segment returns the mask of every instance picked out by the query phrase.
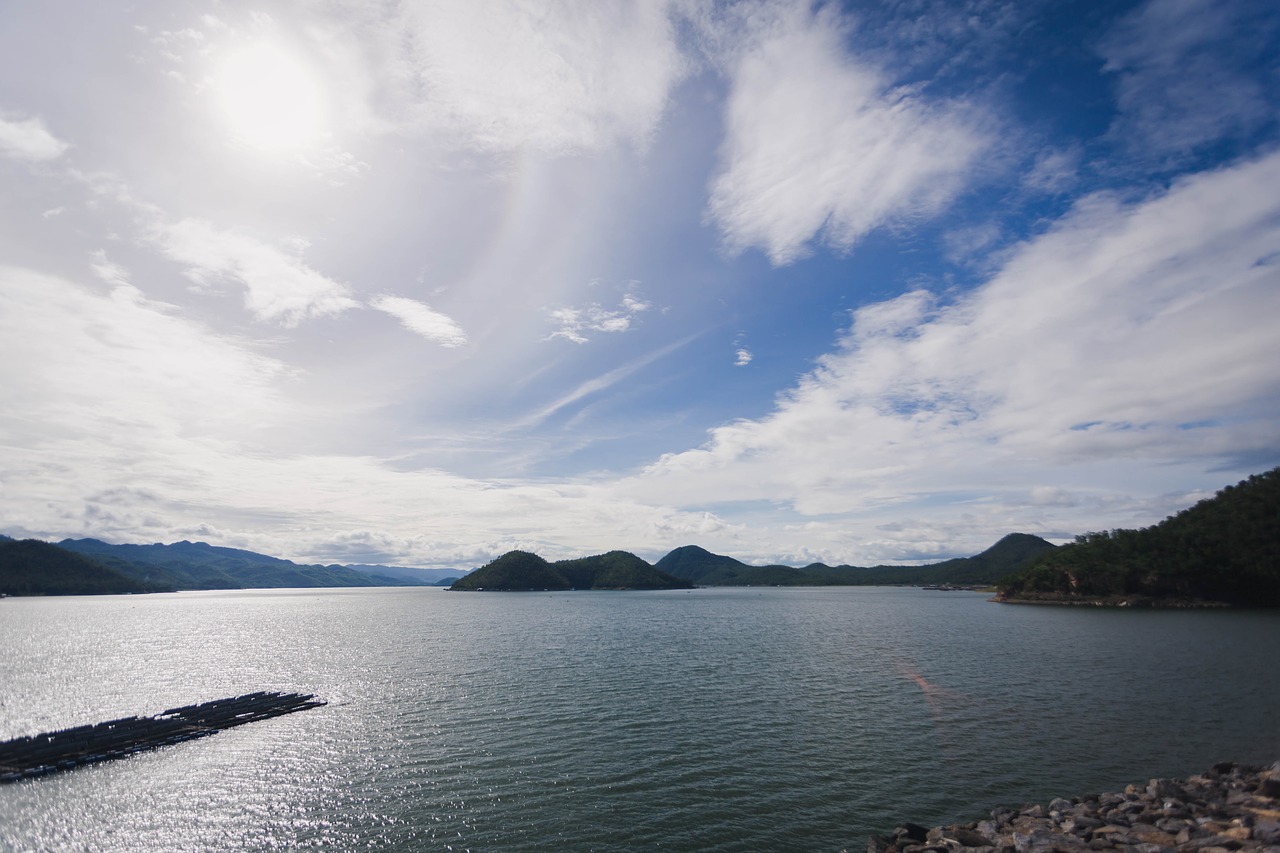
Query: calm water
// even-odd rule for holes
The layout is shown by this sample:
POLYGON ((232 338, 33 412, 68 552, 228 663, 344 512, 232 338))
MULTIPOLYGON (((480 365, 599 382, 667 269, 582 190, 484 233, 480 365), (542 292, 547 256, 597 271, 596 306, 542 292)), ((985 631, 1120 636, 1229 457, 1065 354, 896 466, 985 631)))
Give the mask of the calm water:
POLYGON ((981 817, 994 806, 1111 789, 1155 775, 1188 775, 1225 758, 1262 763, 1280 759, 1280 614, 1260 612, 1137 612, 998 606, 973 593, 829 588, 615 593, 467 594, 428 590, 258 591, 0 601, 0 739, 263 689, 317 692, 329 706, 220 733, 214 737, 0 789, 0 850, 199 850, 216 849, 836 851, 907 819, 928 824, 981 817))

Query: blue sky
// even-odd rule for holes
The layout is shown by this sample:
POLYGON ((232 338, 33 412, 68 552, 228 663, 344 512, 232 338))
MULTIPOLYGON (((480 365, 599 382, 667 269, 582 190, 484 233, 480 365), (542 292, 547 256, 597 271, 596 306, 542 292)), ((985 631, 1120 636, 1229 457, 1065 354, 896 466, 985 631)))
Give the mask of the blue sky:
POLYGON ((201 540, 308 561, 472 567, 515 547, 555 559, 622 548, 652 559, 688 543, 753 562, 881 564, 973 554, 1014 530, 1062 541, 1089 530, 1148 525, 1280 460, 1280 13, 1271 2, 740 2, 299 2, 4 3, 0 26, 0 532, 50 539, 91 536, 118 542, 201 540))

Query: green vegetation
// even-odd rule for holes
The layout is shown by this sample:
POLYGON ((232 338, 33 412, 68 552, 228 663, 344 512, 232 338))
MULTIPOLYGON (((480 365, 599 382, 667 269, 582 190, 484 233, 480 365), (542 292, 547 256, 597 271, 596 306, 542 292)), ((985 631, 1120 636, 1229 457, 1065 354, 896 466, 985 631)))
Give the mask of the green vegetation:
POLYGON ((168 587, 142 581, 101 565, 93 560, 38 540, 6 540, 0 542, 0 594, 17 596, 26 595, 62 595, 115 594, 162 591, 168 587))
MULTIPOLYGON (((950 585, 977 586, 999 584, 1001 600, 1070 602, 1201 602, 1280 607, 1280 472, 1279 468, 1251 477, 1148 529, 1088 533, 1060 549, 1035 535, 1010 534, 979 555, 922 566, 752 566, 692 545, 675 549, 653 565, 625 551, 551 563, 532 553, 514 550, 452 583, 452 590, 681 589, 695 586, 950 585)), ((376 567, 306 566, 251 552, 184 541, 170 545, 112 545, 93 539, 65 540, 56 546, 34 540, 16 541, 0 535, 0 593, 12 595, 113 593, 198 589, 418 585, 407 578, 376 574, 376 567)))
POLYGON ((306 566, 252 552, 184 541, 170 545, 113 545, 94 539, 67 540, 56 545, 31 539, 20 542, 0 540, 0 593, 13 595, 74 594, 253 588, 277 588, 420 585, 400 578, 372 575, 337 566, 306 566))
POLYGON ((684 546, 671 552, 656 564, 656 568, 705 586, 790 586, 859 585, 989 585, 1021 567, 1040 553, 1055 548, 1052 544, 1036 536, 1016 533, 1007 535, 989 549, 974 557, 958 558, 926 566, 879 566, 866 568, 844 565, 833 567, 818 563, 800 568, 776 565, 752 566, 730 557, 713 554, 697 546, 684 546))
POLYGON ((534 554, 522 551, 511 551, 455 582, 449 589, 468 591, 520 591, 585 589, 608 590, 647 590, 692 588, 692 583, 658 570, 637 556, 624 551, 613 551, 600 555, 551 563, 534 554))
POLYGON ((1000 581, 1000 599, 1010 601, 1098 601, 1211 602, 1255 606, 1280 606, 1280 467, 1220 490, 1214 498, 1204 500, 1154 526, 1138 530, 1123 529, 1085 534, 1072 543, 1040 556, 1023 571, 1000 581))
POLYGON ((572 588, 570 581, 554 569, 546 560, 532 553, 516 550, 507 553, 455 582, 449 589, 456 590, 503 590, 518 591, 541 590, 566 590, 572 588))

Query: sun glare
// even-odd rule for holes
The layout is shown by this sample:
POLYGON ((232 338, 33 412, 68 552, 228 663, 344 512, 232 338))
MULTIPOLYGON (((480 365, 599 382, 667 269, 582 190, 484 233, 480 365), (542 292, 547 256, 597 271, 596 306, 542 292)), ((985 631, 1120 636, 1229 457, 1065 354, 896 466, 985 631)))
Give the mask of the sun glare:
POLYGON ((321 85, 306 65, 286 51, 268 43, 259 43, 243 49, 227 58, 216 77, 216 90, 220 109, 236 139, 249 147, 268 152, 282 152, 303 149, 315 143, 323 131, 325 124, 325 100, 321 85))

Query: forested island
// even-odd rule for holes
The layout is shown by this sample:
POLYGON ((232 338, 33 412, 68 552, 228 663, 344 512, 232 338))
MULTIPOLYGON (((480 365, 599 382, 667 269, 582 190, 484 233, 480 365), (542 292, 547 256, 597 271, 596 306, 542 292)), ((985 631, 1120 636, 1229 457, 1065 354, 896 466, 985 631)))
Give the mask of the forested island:
POLYGON ((681 546, 652 565, 630 552, 616 551, 597 556, 550 563, 535 554, 514 550, 452 584, 452 590, 518 591, 588 589, 675 589, 699 586, 846 586, 901 585, 960 587, 991 584, 1054 545, 1044 540, 1027 534, 1010 534, 979 555, 923 566, 828 566, 819 562, 800 568, 781 565, 752 566, 728 556, 714 554, 698 546, 681 546))
POLYGON ((625 551, 614 551, 600 555, 551 563, 535 554, 517 550, 509 552, 453 583, 449 590, 460 591, 606 590, 642 590, 691 589, 695 585, 690 581, 673 576, 656 568, 640 558, 625 551))
POLYGON ((1228 487, 1152 527, 1087 533, 1074 542, 1040 554, 1023 569, 1000 582, 997 600, 1009 603, 1084 604, 1126 606, 1280 606, 1280 467, 1228 487))

